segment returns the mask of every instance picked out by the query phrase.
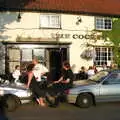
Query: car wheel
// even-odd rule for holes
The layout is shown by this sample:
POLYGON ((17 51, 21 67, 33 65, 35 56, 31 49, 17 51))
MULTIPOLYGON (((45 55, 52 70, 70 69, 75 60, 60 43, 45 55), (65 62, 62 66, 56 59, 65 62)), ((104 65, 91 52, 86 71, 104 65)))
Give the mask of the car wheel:
POLYGON ((19 97, 15 96, 13 96, 16 102, 15 101, 16 105, 16 109, 17 108, 21 105, 21 101, 20 101, 19 97))
POLYGON ((76 104, 77 105, 82 108, 86 108, 90 107, 93 103, 93 100, 91 95, 87 93, 83 94, 82 94, 77 97, 76 104))
POLYGON ((11 95, 6 95, 5 97, 4 95, 3 101, 4 99, 5 109, 5 110, 11 112, 15 110, 18 106, 17 107, 17 102, 15 97, 11 95))

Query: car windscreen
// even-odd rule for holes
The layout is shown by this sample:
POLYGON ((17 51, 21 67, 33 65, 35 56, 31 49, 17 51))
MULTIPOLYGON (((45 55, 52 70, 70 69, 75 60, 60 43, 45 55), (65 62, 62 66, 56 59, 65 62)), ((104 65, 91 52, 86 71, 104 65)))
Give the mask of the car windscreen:
POLYGON ((101 71, 97 73, 89 78, 90 81, 96 81, 94 82, 100 81, 104 78, 106 78, 104 77, 110 73, 107 71, 101 71))

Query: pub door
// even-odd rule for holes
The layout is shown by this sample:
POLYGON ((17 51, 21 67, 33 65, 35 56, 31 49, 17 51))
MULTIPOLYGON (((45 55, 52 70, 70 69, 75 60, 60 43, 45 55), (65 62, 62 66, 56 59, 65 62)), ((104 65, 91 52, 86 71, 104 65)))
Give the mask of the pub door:
POLYGON ((50 48, 49 50, 48 48, 49 54, 49 63, 50 77, 51 80, 54 81, 59 79, 61 74, 62 65, 63 61, 68 60, 67 49, 68 48, 50 48))

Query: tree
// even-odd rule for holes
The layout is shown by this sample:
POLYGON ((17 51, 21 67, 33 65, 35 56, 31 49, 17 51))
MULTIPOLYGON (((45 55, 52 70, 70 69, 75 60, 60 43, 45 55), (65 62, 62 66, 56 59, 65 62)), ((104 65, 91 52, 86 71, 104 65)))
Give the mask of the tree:
POLYGON ((120 67, 120 18, 113 18, 112 21, 112 30, 108 31, 102 31, 103 37, 105 41, 110 41, 112 43, 113 47, 113 52, 114 58, 113 59, 116 64, 120 67))

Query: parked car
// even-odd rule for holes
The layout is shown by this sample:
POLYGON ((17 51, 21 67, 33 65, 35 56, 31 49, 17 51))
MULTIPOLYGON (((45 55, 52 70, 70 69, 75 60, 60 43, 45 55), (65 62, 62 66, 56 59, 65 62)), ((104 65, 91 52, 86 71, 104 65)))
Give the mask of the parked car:
POLYGON ((79 107, 86 108, 87 108, 99 102, 111 102, 120 101, 120 70, 114 70, 116 71, 111 71, 109 72, 105 71, 101 71, 101 72, 97 74, 97 78, 96 76, 90 77, 91 78, 87 80, 78 85, 75 86, 77 87, 72 88, 68 91, 67 96, 68 103, 73 103, 79 106, 79 107), (102 78, 101 76, 102 74, 102 78))
POLYGON ((95 80, 96 81, 100 79, 100 78, 105 76, 109 73, 111 72, 108 70, 102 70, 104 71, 99 71, 99 72, 92 76, 91 76, 87 79, 82 80, 80 79, 73 81, 73 85, 75 86, 81 84, 79 85, 87 83, 87 81, 91 80, 95 80))
POLYGON ((22 83, 16 83, 18 84, 12 83, 12 84, 8 82, 10 81, 6 80, 5 80, 1 78, 0 78, 0 104, 2 104, 4 108, 8 110, 8 111, 12 111, 14 110, 21 104, 30 102, 32 99, 31 100, 32 96, 32 92, 28 89, 26 89, 22 83))
MULTIPOLYGON (((7 77, 4 77, 4 80, 1 76, 0 78, 0 106, 4 107, 7 111, 14 111, 18 106, 19 108, 20 104, 28 103, 33 100, 34 101, 36 100, 35 96, 34 96, 30 90, 31 89, 26 89, 25 86, 24 82, 20 81, 22 80, 20 78, 19 80, 15 82, 11 82, 11 80, 6 80, 5 78, 7 77)), ((54 93, 54 91, 50 91, 49 89, 49 85, 48 85, 46 76, 44 76, 43 75, 41 84, 39 84, 40 89, 45 90, 46 94, 45 99, 46 97, 46 101, 49 106, 54 106, 55 108, 58 104, 58 100, 56 99, 58 99, 54 93)), ((24 76, 23 77, 24 79, 24 76)))

